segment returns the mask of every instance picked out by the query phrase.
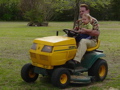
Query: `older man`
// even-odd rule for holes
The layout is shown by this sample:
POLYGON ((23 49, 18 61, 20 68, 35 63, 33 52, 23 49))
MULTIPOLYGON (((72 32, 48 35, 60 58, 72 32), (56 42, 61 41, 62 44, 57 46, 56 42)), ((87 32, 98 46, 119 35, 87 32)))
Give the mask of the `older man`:
MULTIPOLYGON (((83 56, 88 48, 90 48, 96 46, 98 39, 99 34, 100 34, 97 20, 96 19, 92 17, 92 18, 91 22, 90 22, 93 27, 90 31, 90 28, 89 30, 84 28, 81 29, 79 28, 81 24, 82 26, 82 20, 80 19, 78 20, 76 28, 79 30, 77 31, 78 33, 87 34, 91 36, 91 38, 89 39, 81 39, 78 45, 78 48, 75 56, 73 60, 76 62, 74 63, 80 63, 83 56)), ((81 18, 83 14, 89 14, 90 11, 88 5, 84 4, 81 4, 80 7, 80 16, 81 18)))

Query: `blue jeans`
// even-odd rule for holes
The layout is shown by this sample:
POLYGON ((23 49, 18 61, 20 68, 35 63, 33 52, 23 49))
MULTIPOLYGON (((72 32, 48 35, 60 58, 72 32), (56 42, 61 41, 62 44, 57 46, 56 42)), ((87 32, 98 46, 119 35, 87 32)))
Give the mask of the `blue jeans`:
POLYGON ((90 35, 86 34, 80 34, 75 38, 77 43, 82 39, 90 39, 92 37, 90 35))

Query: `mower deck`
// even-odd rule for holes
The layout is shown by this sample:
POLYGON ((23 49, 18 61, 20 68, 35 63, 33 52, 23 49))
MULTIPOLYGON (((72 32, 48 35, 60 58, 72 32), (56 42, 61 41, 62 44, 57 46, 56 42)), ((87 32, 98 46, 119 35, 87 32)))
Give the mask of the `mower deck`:
POLYGON ((91 78, 93 77, 89 76, 82 76, 72 75, 71 78, 71 82, 75 82, 84 83, 91 83, 91 78))

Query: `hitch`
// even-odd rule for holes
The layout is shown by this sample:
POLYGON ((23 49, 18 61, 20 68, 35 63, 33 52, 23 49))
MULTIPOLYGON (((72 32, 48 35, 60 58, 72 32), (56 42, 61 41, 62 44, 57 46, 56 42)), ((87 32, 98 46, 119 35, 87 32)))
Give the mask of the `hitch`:
POLYGON ((59 31, 56 31, 56 36, 58 36, 59 31))

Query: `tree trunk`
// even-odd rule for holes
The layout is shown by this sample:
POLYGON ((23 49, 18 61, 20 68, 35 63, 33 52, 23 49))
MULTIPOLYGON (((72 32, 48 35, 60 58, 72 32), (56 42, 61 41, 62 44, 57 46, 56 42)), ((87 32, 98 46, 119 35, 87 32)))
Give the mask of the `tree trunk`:
POLYGON ((73 27, 74 29, 77 19, 78 21, 79 15, 79 10, 80 0, 76 0, 76 4, 75 8, 74 12, 75 10, 74 17, 74 23, 73 27))

